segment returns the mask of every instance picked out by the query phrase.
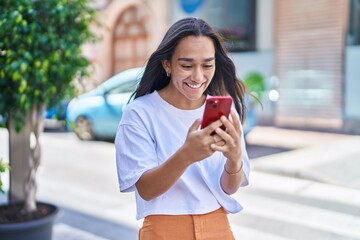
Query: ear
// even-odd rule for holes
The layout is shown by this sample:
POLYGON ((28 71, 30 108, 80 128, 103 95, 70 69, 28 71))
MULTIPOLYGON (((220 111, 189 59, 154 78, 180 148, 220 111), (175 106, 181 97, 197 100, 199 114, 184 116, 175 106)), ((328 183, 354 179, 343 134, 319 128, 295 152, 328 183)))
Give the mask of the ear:
POLYGON ((171 74, 171 66, 169 61, 167 60, 162 60, 162 65, 164 69, 167 74, 171 74))

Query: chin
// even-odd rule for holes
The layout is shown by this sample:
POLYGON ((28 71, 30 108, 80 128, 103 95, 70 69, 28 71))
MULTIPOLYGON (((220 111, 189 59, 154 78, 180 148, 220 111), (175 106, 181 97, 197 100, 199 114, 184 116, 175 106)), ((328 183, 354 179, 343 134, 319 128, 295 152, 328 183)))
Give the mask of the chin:
POLYGON ((204 95, 204 92, 197 94, 190 94, 186 95, 189 100, 194 101, 200 100, 204 95))

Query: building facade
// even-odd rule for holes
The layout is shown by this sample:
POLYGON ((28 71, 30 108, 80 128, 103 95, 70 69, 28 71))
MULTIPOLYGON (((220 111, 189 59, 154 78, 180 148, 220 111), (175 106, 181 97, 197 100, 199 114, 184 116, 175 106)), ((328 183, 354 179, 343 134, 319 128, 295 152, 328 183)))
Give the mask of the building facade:
POLYGON ((123 70, 130 68, 144 65, 151 52, 155 50, 168 26, 168 0, 98 0, 94 6, 98 11, 98 20, 92 25, 92 30, 99 39, 93 44, 84 45, 84 54, 91 60, 92 76, 85 90, 91 89, 111 76, 123 70))
POLYGON ((269 124, 282 127, 334 131, 360 134, 360 0, 301 0, 225 0, 221 1, 213 0, 142 0, 105 0, 99 1, 100 21, 105 27, 98 30, 103 40, 91 47, 95 73, 93 77, 97 81, 102 81, 119 71, 132 67, 144 65, 149 55, 157 46, 168 27, 179 18, 190 16, 203 18, 213 26, 227 39, 226 45, 237 67, 238 74, 241 79, 249 72, 260 72, 264 77, 268 89, 262 100, 262 107, 257 105, 256 110, 260 124, 269 124))
POLYGON ((197 2, 172 0, 171 8, 171 21, 186 16, 198 16, 205 19, 222 32, 229 30, 240 29, 238 39, 247 41, 247 48, 239 49, 233 49, 229 48, 238 70, 238 75, 242 78, 246 73, 254 71, 259 72, 265 77, 268 95, 262 99, 263 107, 257 106, 257 113, 260 124, 268 124, 285 127, 343 132, 360 134, 360 0, 319 0, 315 1, 307 0, 300 1, 294 0, 231 0, 218 1, 212 0, 197 1, 199 5, 197 10, 190 13, 178 2, 197 2))
POLYGON ((339 0, 333 1, 329 0, 309 1, 311 0, 298 1, 274 0, 274 33, 275 37, 274 52, 274 74, 279 80, 278 88, 280 97, 274 113, 274 121, 276 125, 284 126, 332 130, 351 133, 360 133, 360 100, 358 92, 360 91, 360 57, 359 53, 360 9, 360 0, 339 0))

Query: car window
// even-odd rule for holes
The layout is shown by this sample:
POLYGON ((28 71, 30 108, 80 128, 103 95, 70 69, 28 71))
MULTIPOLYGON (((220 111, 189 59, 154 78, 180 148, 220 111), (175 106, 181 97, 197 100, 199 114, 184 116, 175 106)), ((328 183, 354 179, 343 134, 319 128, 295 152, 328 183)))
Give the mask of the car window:
POLYGON ((126 93, 133 92, 134 91, 136 87, 137 81, 133 80, 131 81, 130 81, 123 83, 116 87, 109 90, 106 94, 115 94, 126 93))

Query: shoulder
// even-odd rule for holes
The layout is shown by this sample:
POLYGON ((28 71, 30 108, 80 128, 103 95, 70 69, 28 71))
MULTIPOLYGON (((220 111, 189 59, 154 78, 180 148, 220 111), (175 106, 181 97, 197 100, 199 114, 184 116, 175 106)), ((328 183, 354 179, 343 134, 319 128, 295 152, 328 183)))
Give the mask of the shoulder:
POLYGON ((154 110, 154 109, 156 98, 153 93, 152 93, 137 98, 133 100, 124 107, 123 112, 122 120, 126 121, 129 119, 133 120, 138 118, 142 118, 149 114, 151 115, 154 110))
POLYGON ((125 107, 124 111, 134 110, 141 109, 147 109, 153 105, 156 100, 156 98, 155 93, 151 93, 137 98, 133 100, 127 105, 125 107))

